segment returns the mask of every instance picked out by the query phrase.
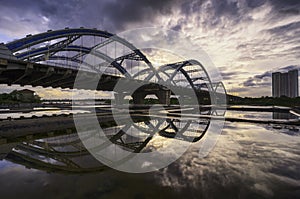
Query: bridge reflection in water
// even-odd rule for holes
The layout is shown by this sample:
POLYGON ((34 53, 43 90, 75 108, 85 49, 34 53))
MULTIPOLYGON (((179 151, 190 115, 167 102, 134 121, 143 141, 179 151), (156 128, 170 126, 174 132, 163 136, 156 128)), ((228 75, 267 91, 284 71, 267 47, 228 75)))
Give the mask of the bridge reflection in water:
MULTIPOLYGON (((139 109, 131 112, 131 114, 134 124, 129 123, 125 119, 123 124, 116 124, 112 117, 102 116, 98 117, 99 120, 106 118, 105 123, 100 123, 105 134, 107 140, 100 145, 93 149, 98 151, 107 149, 113 145, 134 153, 147 153, 160 148, 168 147, 166 143, 170 141, 174 142, 175 138, 178 143, 197 142, 204 136, 210 124, 210 118, 190 118, 181 117, 186 111, 191 112, 190 108, 186 110, 175 108, 170 109, 166 111, 168 116, 162 115, 165 111, 164 109, 158 109, 150 114, 148 109, 139 109), (155 128, 157 133, 153 134, 155 128), (106 119, 110 118, 110 121, 106 119)), ((90 132, 79 137, 75 130, 69 130, 73 128, 69 127, 58 131, 37 133, 34 134, 29 130, 18 137, 3 139, 1 140, 7 140, 0 145, 1 153, 1 158, 17 164, 25 165, 28 168, 32 168, 49 172, 68 173, 77 173, 100 172, 109 168, 102 164, 92 156, 82 143, 82 136, 86 139, 93 139, 90 132)), ((211 115, 210 109, 203 111, 203 115, 211 115)))

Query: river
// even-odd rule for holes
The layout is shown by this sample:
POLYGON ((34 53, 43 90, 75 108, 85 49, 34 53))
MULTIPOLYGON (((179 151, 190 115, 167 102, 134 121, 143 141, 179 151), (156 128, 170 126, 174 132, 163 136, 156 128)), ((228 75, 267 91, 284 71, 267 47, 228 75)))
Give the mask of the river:
MULTIPOLYGON (((15 140, 8 143, 1 143, 0 180, 1 198, 143 198, 283 198, 300 198, 300 137, 299 126, 283 125, 261 124, 242 122, 230 122, 226 121, 222 131, 214 147, 206 157, 199 157, 199 149, 203 143, 199 140, 190 146, 188 150, 178 159, 166 167, 152 172, 137 174, 123 172, 109 168, 98 161, 89 153, 85 150, 76 133, 55 135, 51 134, 47 137, 36 139, 29 136, 19 141, 15 140)), ((253 117, 253 113, 228 111, 226 114, 231 117, 243 114, 247 117, 253 117)), ((116 126, 106 127, 108 135, 118 128, 116 126)), ((271 118, 270 113, 262 113, 262 118, 271 118)))

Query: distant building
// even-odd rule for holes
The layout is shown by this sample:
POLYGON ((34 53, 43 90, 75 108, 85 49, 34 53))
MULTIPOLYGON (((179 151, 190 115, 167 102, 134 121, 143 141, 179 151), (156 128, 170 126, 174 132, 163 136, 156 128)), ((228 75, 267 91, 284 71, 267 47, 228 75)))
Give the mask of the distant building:
POLYGON ((298 89, 299 91, 298 78, 298 70, 292 70, 288 72, 289 82, 289 91, 288 96, 291 97, 297 97, 299 96, 299 92, 298 89))
POLYGON ((292 97, 290 98, 298 97, 299 93, 298 92, 298 70, 291 70, 286 73, 282 73, 278 72, 272 73, 272 96, 275 97, 279 97, 283 96, 292 97))

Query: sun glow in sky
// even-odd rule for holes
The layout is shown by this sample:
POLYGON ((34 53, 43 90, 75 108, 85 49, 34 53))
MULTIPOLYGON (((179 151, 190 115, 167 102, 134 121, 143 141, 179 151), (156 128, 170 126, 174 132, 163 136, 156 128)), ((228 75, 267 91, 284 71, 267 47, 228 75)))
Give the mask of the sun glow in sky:
MULTIPOLYGON (((9 1, 1 1, 0 14, 0 42, 6 42, 21 38, 28 34, 34 34, 44 32, 50 29, 54 30, 66 27, 75 28, 79 27, 96 28, 114 33, 122 32, 129 29, 153 26, 163 27, 177 31, 184 35, 206 52, 222 74, 226 88, 231 93, 243 96, 262 96, 271 95, 271 71, 299 68, 300 48, 300 0, 222 0, 173 0, 157 1, 143 0, 89 1, 75 0, 65 1, 51 0, 31 1, 27 0, 21 1, 11 0, 9 1)), ((37 92, 45 98, 64 98, 70 91, 60 92, 46 89, 36 88, 37 92)), ((6 86, 0 86, 1 91, 11 90, 6 86)))

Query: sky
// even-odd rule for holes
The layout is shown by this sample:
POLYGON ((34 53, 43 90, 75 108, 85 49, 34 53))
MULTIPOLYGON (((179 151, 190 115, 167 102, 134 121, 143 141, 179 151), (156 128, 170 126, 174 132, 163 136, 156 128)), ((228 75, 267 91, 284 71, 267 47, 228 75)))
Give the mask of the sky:
MULTIPOLYGON (((67 27, 74 28, 80 27, 95 28, 114 33, 125 31, 130 29, 156 26, 178 31, 187 37, 195 44, 199 45, 210 57, 222 74, 225 86, 230 93, 241 96, 253 96, 257 97, 271 95, 271 73, 275 71, 284 71, 288 69, 300 69, 300 0, 162 0, 158 1, 154 0, 70 0, 66 1, 52 0, 12 0, 6 1, 0 0, 0 41, 5 43, 28 35, 44 32, 50 29, 55 30, 67 27)), ((46 94, 41 92, 45 89, 40 89, 41 94, 45 97, 52 95, 50 91, 46 94)), ((2 85, 0 89, 8 89, 2 85)))

